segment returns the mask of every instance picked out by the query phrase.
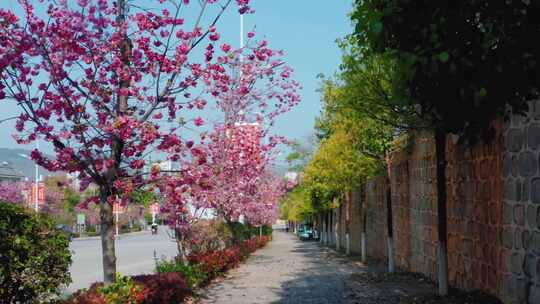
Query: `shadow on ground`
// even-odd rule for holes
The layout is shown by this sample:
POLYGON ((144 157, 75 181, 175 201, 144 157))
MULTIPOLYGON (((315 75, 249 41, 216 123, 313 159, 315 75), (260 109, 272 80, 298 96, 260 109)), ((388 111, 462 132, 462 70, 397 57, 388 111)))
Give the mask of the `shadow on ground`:
POLYGON ((307 262, 304 268, 291 273, 292 277, 281 284, 280 288, 273 291, 280 297, 277 301, 270 302, 274 304, 303 303, 323 304, 324 303, 344 303, 345 282, 351 274, 366 271, 363 268, 351 263, 341 255, 326 247, 320 246, 317 242, 307 241, 302 242, 298 241, 290 252, 291 255, 301 255, 300 259, 305 259, 307 262))
MULTIPOLYGON (((316 242, 297 242, 290 254, 298 254, 310 261, 310 265, 303 270, 295 272, 291 279, 282 282, 281 287, 274 292, 279 295, 279 299, 270 303, 275 304, 312 303, 316 304, 331 303, 392 304, 399 303, 401 298, 419 295, 433 294, 434 286, 422 278, 407 276, 401 279, 376 282, 370 279, 370 273, 380 273, 385 271, 385 265, 372 265, 368 268, 360 263, 316 242)), ((399 278, 400 274, 395 276, 399 278)))

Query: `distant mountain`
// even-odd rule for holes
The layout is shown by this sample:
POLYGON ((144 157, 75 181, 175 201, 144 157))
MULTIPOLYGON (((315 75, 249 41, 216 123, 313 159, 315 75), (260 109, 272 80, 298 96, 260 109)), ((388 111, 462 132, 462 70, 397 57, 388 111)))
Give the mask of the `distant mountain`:
MULTIPOLYGON (((16 170, 22 172, 24 176, 28 178, 28 180, 34 180, 35 172, 35 164, 29 157, 31 150, 22 149, 0 148, 0 162, 7 162, 16 170)), ((44 177, 51 175, 58 175, 58 173, 53 173, 41 167, 38 167, 38 173, 44 177)))

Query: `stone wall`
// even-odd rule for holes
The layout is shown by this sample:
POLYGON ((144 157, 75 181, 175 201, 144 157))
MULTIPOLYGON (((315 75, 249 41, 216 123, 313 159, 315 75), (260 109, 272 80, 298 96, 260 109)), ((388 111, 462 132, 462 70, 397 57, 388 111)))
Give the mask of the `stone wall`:
MULTIPOLYGON (((507 122, 498 121, 493 125, 495 133, 491 140, 478 142, 473 145, 465 145, 457 142, 453 136, 447 137, 447 202, 449 283, 454 287, 468 290, 479 289, 497 296, 506 303, 540 304, 540 101, 532 102, 527 115, 508 115, 507 122)), ((417 133, 407 149, 393 153, 389 172, 393 216, 396 266, 404 270, 421 273, 435 280, 437 275, 437 202, 435 149, 433 136, 428 133, 417 133)), ((349 233, 351 253, 357 254, 361 253, 361 236, 364 214, 366 215, 367 238, 367 253, 369 257, 387 262, 387 218, 386 197, 388 182, 387 176, 379 176, 347 194, 340 208, 334 211, 334 219, 341 224, 338 233, 342 250, 346 243, 345 233, 349 233)))
POLYGON ((503 287, 505 295, 521 302, 540 303, 540 265, 539 261, 540 249, 540 234, 539 230, 540 220, 540 175, 538 171, 539 166, 540 138, 540 102, 535 102, 526 116, 512 116, 505 127, 505 149, 502 161, 502 175, 504 179, 504 204, 502 208, 503 225, 502 236, 502 242, 504 249, 501 259, 505 267, 501 270, 504 274, 503 287))
POLYGON ((447 152, 447 180, 448 198, 447 202, 449 278, 453 286, 466 289, 480 289, 501 297, 505 297, 501 284, 505 266, 504 260, 505 254, 500 237, 502 230, 503 189, 502 170, 503 136, 501 125, 495 125, 496 134, 494 139, 488 143, 479 143, 470 148, 455 144, 449 140, 447 152))
POLYGON ((360 189, 356 189, 349 194, 349 219, 348 223, 350 238, 350 252, 356 254, 361 254, 361 244, 362 220, 363 216, 362 209, 362 202, 361 193, 360 189))
MULTIPOLYGON (((488 143, 480 142, 470 147, 457 143, 451 135, 447 140, 447 204, 449 281, 452 286, 465 289, 480 289, 502 297, 501 286, 503 271, 501 267, 501 256, 505 255, 500 238, 502 227, 502 197, 503 189, 501 167, 503 148, 502 132, 498 131, 495 137, 488 143)), ((392 205, 394 226, 396 266, 406 270, 421 273, 435 280, 437 275, 437 203, 435 149, 433 136, 428 133, 418 133, 414 138, 409 151, 398 151, 392 157, 390 174, 392 194, 392 205)), ((496 126, 495 130, 502 130, 501 126, 496 126)))
POLYGON ((369 182, 365 186, 365 202, 364 206, 366 214, 366 235, 367 243, 370 244, 367 248, 367 253, 369 257, 380 260, 386 260, 387 254, 386 244, 387 234, 387 229, 386 220, 387 216, 386 199, 387 180, 385 176, 381 176, 369 182))

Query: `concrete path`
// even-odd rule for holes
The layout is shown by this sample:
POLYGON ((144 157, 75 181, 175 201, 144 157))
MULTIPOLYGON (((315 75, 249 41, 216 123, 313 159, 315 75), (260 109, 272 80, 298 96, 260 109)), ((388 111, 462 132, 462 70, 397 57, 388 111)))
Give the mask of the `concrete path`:
POLYGON ((225 280, 212 285, 206 290, 201 292, 204 296, 200 299, 200 303, 216 303, 220 304, 231 303, 239 304, 274 303, 306 303, 319 304, 328 303, 337 304, 344 303, 344 295, 345 281, 352 273, 363 270, 357 266, 326 248, 320 246, 315 242, 303 242, 298 240, 291 234, 275 231, 274 240, 264 248, 258 251, 237 269, 231 271, 225 280))

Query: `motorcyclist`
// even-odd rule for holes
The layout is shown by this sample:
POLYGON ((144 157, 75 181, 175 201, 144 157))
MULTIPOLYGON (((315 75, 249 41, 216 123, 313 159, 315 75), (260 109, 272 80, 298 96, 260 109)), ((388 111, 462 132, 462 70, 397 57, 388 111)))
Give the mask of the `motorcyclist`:
POLYGON ((157 234, 158 227, 157 223, 153 223, 151 226, 151 230, 153 235, 156 234, 157 234))

